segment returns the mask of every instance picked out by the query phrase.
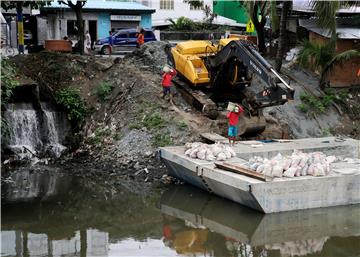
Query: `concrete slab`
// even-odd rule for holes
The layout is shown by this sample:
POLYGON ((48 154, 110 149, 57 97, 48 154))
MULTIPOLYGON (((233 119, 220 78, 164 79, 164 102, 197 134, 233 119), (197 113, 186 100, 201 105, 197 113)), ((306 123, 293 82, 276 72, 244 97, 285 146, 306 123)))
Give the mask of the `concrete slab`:
MULTIPOLYGON (((243 175, 215 168, 214 162, 190 158, 184 155, 185 147, 178 147, 167 147, 161 148, 161 157, 168 168, 171 175, 198 187, 262 212, 269 213, 303 209, 360 203, 360 164, 338 163, 334 165, 334 169, 329 176, 321 177, 308 176, 289 178, 276 178, 270 182, 265 182, 243 175)), ((360 158, 360 141, 352 139, 338 140, 333 137, 322 138, 302 139, 286 142, 278 142, 266 143, 261 147, 253 147, 247 144, 236 144, 234 148, 237 156, 228 160, 228 162, 243 163, 255 155, 270 158, 278 153, 291 154, 295 148, 307 152, 321 151, 328 155, 333 155, 352 158, 360 158)))

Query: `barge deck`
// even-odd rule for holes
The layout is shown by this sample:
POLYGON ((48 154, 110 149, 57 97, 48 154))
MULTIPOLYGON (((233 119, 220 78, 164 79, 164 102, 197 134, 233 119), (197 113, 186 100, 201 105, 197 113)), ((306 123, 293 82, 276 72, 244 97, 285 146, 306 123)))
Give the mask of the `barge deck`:
MULTIPOLYGON (((169 174, 197 187, 264 213, 270 213, 332 206, 356 204, 360 203, 360 163, 337 162, 332 164, 332 170, 329 175, 321 177, 305 176, 290 178, 275 178, 271 181, 263 181, 243 175, 216 168, 215 162, 191 158, 184 155, 185 147, 181 146, 174 147, 164 147, 160 149, 160 155, 168 169, 169 174)), ((352 139, 340 139, 333 137, 313 138, 273 142, 254 146, 253 142, 243 141, 238 142, 233 148, 237 156, 227 160, 226 163, 245 164, 252 156, 259 156, 270 158, 278 153, 290 155, 294 149, 310 152, 320 151, 326 154, 350 158, 360 158, 360 141, 352 139)))

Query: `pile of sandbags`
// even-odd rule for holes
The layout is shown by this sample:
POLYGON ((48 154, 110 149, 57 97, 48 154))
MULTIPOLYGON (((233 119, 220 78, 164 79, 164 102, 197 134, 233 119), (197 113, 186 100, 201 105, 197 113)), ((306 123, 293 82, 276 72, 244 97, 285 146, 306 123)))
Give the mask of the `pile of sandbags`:
POLYGON ((223 161, 232 157, 235 157, 236 155, 234 151, 230 146, 218 143, 214 144, 207 144, 199 142, 196 142, 192 143, 187 143, 185 144, 186 152, 185 150, 185 155, 195 159, 196 158, 203 160, 212 161, 223 161))
POLYGON ((315 176, 324 176, 330 173, 330 163, 334 162, 338 160, 338 158, 334 156, 326 156, 324 153, 320 152, 305 153, 301 151, 295 150, 294 151, 291 156, 284 156, 279 153, 274 157, 270 159, 264 158, 257 156, 251 158, 248 163, 248 167, 253 170, 266 176, 273 177, 285 177, 304 176, 308 175, 315 176))

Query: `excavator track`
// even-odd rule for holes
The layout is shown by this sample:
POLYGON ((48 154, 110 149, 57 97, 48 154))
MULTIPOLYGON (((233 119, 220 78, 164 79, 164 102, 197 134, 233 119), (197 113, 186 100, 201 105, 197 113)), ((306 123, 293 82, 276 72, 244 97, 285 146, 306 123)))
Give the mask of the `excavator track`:
POLYGON ((202 112, 203 114, 211 119, 215 119, 217 118, 219 114, 218 109, 216 103, 211 100, 205 93, 200 90, 194 90, 185 82, 178 78, 173 78, 173 82, 176 86, 178 90, 181 94, 186 102, 187 102, 198 110, 202 112))

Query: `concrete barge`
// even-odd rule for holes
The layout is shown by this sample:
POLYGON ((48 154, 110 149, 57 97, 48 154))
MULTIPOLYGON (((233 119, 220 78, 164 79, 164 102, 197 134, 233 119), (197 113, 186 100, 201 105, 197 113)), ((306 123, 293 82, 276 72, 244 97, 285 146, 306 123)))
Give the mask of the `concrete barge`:
MULTIPOLYGON (((290 178, 275 178, 271 181, 263 181, 243 175, 216 168, 214 162, 196 159, 185 156, 185 147, 181 146, 165 147, 160 149, 160 155, 168 169, 170 175, 202 189, 264 213, 270 213, 332 206, 356 204, 360 203, 360 163, 337 162, 331 165, 332 172, 328 175, 321 177, 305 176, 290 178)), ((273 142, 256 147, 250 142, 245 141, 239 142, 233 147, 237 156, 227 160, 227 163, 244 164, 253 156, 260 156, 270 158, 274 156, 279 152, 284 155, 290 155, 294 149, 310 152, 320 151, 328 155, 333 155, 350 158, 360 158, 360 141, 352 139, 340 139, 333 137, 325 137, 273 142)))
MULTIPOLYGON (((172 187, 162 195, 159 208, 163 214, 185 221, 184 224, 191 224, 190 228, 205 228, 231 239, 254 246, 270 245, 274 247, 284 242, 294 242, 296 246, 303 241, 322 238, 359 236, 360 226, 360 205, 340 206, 329 208, 317 208, 313 209, 269 214, 263 214, 241 206, 192 187, 192 188, 183 185, 172 187)), ((358 245, 354 249, 359 249, 358 245)), ((186 230, 182 227, 181 231, 186 230)))

